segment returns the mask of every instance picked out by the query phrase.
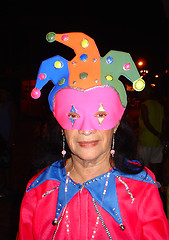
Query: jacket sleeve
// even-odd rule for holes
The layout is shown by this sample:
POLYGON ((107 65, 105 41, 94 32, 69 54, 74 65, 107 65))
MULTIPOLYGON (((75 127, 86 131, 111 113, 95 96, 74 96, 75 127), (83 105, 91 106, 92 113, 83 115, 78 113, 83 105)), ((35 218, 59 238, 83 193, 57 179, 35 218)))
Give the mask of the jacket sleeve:
POLYGON ((163 209, 163 205, 159 194, 158 188, 153 185, 155 184, 148 184, 143 194, 142 201, 140 204, 139 213, 140 218, 141 216, 142 226, 142 233, 143 235, 141 239, 148 240, 169 240, 169 228, 168 221, 165 214, 163 209))
POLYGON ((25 193, 25 194, 22 201, 20 213, 19 230, 18 234, 16 239, 19 240, 32 240, 34 239, 33 232, 33 219, 34 211, 36 207, 37 202, 36 191, 37 190, 33 189, 29 191, 25 193))

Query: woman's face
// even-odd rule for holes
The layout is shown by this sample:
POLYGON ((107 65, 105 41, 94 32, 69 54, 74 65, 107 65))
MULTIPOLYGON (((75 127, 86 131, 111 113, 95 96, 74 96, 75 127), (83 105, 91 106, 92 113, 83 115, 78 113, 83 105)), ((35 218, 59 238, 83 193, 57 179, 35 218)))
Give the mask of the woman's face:
POLYGON ((106 156, 110 156, 110 152, 112 141, 113 134, 116 130, 119 124, 119 122, 115 127, 115 128, 107 130, 94 130, 90 131, 80 130, 64 130, 67 143, 73 155, 83 160, 96 160, 100 157, 106 156))

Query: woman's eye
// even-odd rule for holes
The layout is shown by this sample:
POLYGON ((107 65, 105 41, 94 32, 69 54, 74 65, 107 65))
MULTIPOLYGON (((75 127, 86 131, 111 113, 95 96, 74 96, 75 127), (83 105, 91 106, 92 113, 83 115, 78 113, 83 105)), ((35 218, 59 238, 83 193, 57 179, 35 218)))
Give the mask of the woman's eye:
POLYGON ((93 116, 96 117, 98 119, 99 123, 99 125, 101 125, 103 121, 108 114, 106 111, 99 111, 93 116))
POLYGON ((99 118, 104 118, 109 114, 106 112, 97 112, 94 116, 94 117, 99 118))
POLYGON ((72 123, 72 127, 73 127, 77 119, 80 118, 79 114, 77 114, 77 111, 75 107, 74 106, 73 104, 70 111, 67 115, 68 117, 68 118, 71 122, 72 123))
POLYGON ((69 118, 74 119, 78 119, 80 116, 76 113, 69 113, 68 116, 69 118))
POLYGON ((104 113, 100 113, 99 112, 98 117, 105 117, 107 115, 104 113))

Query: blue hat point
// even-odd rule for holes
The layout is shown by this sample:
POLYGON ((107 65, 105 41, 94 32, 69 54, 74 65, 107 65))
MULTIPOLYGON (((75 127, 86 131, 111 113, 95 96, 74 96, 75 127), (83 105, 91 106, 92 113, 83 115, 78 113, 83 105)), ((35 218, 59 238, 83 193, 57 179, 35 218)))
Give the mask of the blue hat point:
POLYGON ((40 97, 40 90, 50 81, 52 81, 55 86, 55 90, 57 91, 62 88, 68 86, 69 86, 69 77, 68 60, 67 60, 62 57, 58 55, 56 56, 55 56, 43 61, 40 66, 39 70, 35 87, 32 91, 31 96, 36 99, 40 97))

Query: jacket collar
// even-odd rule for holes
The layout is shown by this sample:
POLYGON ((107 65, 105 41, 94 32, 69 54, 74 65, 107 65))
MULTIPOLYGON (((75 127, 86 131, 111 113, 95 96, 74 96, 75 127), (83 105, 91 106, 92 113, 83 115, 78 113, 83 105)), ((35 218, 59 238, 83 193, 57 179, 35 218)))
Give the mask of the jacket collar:
POLYGON ((56 214, 56 219, 58 219, 67 203, 84 187, 89 191, 93 199, 105 210, 111 215, 118 224, 122 224, 122 220, 119 206, 116 188, 115 178, 123 177, 131 179, 149 183, 154 184, 155 182, 150 175, 149 176, 145 170, 137 174, 128 174, 121 172, 116 168, 113 168, 110 173, 108 184, 106 189, 106 193, 103 200, 103 191, 104 191, 108 173, 103 174, 84 183, 83 185, 75 183, 74 181, 69 178, 69 180, 67 183, 67 192, 65 195, 65 190, 67 174, 63 162, 57 161, 43 171, 34 181, 27 190, 27 192, 34 188, 38 187, 41 184, 47 180, 52 180, 60 182, 57 205, 56 214), (66 200, 65 198, 66 195, 66 200))

